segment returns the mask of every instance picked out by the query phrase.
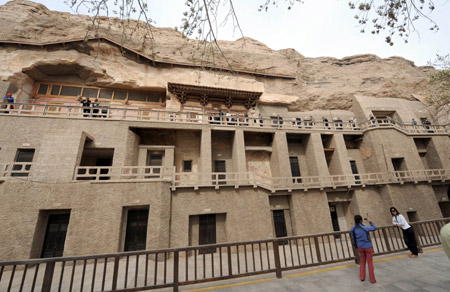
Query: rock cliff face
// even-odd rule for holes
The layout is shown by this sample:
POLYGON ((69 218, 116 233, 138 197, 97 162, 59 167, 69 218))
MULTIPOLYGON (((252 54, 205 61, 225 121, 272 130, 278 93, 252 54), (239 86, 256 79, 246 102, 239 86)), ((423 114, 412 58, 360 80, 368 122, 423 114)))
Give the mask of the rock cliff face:
MULTIPOLYGON (((255 40, 243 38, 234 42, 220 41, 220 46, 226 59, 218 52, 204 54, 205 43, 184 38, 179 32, 168 28, 152 28, 154 41, 143 41, 145 33, 143 28, 137 30, 131 35, 123 32, 118 19, 101 18, 98 30, 88 30, 93 20, 87 16, 51 11, 41 4, 23 0, 14 0, 0 7, 0 22, 2 26, 0 33, 0 41, 26 42, 39 44, 61 42, 98 36, 107 37, 157 61, 202 65, 225 68, 269 74, 294 76, 291 80, 257 77, 256 80, 264 83, 265 92, 278 96, 291 95, 298 97, 296 101, 290 103, 290 109, 295 110, 334 109, 350 109, 352 96, 356 94, 368 96, 397 98, 413 100, 422 100, 427 96, 429 75, 435 71, 432 67, 416 67, 412 62, 399 57, 383 59, 373 55, 358 55, 341 59, 329 58, 307 58, 292 49, 288 49, 276 51, 255 40)), ((0 73, 0 78, 10 81, 16 70, 21 73, 23 68, 16 67, 0 73)), ((110 68, 119 68, 129 61, 122 58, 110 58, 110 68)), ((126 84, 127 80, 115 80, 106 82, 102 80, 100 74, 96 81, 100 83, 126 84)), ((141 25, 136 21, 132 21, 132 26, 141 25)), ((7 58, 8 54, 2 53, 0 58, 7 58)), ((47 54, 53 54, 50 49, 47 54)))

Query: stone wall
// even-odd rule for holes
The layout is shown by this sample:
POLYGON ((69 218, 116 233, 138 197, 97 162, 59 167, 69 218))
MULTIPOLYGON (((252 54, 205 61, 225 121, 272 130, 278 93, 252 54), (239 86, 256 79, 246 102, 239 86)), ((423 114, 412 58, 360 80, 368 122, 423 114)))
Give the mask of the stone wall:
MULTIPOLYGON (((423 101, 429 93, 428 77, 436 71, 431 67, 417 67, 410 61, 397 57, 382 59, 373 55, 357 55, 341 59, 329 58, 307 58, 291 49, 276 51, 255 40, 245 38, 232 42, 219 41, 222 52, 231 65, 231 70, 251 73, 236 75, 223 72, 219 74, 197 68, 230 68, 218 51, 214 56, 202 56, 198 41, 183 38, 180 33, 168 28, 153 27, 154 42, 142 46, 143 31, 138 31, 125 43, 121 44, 122 34, 118 19, 109 19, 98 31, 99 35, 106 37, 155 61, 187 65, 183 67, 175 66, 169 69, 163 68, 153 69, 151 63, 145 64, 131 55, 122 55, 120 48, 114 44, 95 41, 85 44, 67 42, 76 39, 85 39, 87 26, 91 23, 90 17, 50 11, 42 5, 23 0, 15 0, 0 7, 0 20, 4 25, 0 35, 0 40, 41 44, 65 42, 65 47, 56 45, 50 52, 43 48, 30 46, 19 48, 12 44, 3 46, 0 50, 0 60, 2 64, 1 80, 8 81, 21 88, 20 99, 28 100, 34 81, 64 81, 109 87, 148 88, 164 88, 167 81, 208 86, 218 86, 264 92, 260 102, 268 104, 288 104, 290 110, 303 111, 337 109, 351 109, 353 95, 359 95, 423 101), (255 78, 252 74, 284 75, 290 78, 255 78), (199 66, 189 70, 188 65, 199 66), (67 72, 75 73, 67 76, 67 72)), ((179 107, 175 99, 169 99, 168 106, 179 107)))
POLYGON ((64 256, 84 255, 89 254, 112 253, 123 251, 123 242, 125 234, 121 232, 123 207, 132 207, 149 206, 149 223, 147 233, 147 249, 154 249, 168 247, 170 207, 170 191, 166 183, 95 183, 85 182, 52 184, 24 181, 18 179, 0 184, 0 219, 2 223, 0 230, 0 261, 40 257, 44 237, 37 231, 46 229, 38 225, 39 212, 43 210, 70 210, 70 218, 68 231, 64 248, 64 256))

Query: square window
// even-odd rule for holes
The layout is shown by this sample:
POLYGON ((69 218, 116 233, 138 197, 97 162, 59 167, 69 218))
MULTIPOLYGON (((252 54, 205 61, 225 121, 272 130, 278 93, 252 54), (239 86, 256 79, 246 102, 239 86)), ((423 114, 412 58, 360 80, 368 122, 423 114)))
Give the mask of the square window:
POLYGON ((26 177, 28 176, 31 169, 33 158, 35 153, 35 149, 18 149, 17 152, 16 156, 15 161, 11 170, 11 176, 14 177, 26 177))
POLYGON ((192 172, 192 160, 184 160, 183 163, 183 172, 192 172))
POLYGON ((99 98, 102 99, 112 99, 113 91, 114 90, 102 89, 101 88, 99 98))
POLYGON ((127 97, 127 92, 125 91, 115 90, 114 93, 114 100, 125 100, 127 97))
POLYGON ((98 93, 98 89, 92 88, 84 88, 82 96, 85 97, 93 98, 97 98, 98 93))
POLYGON ((79 96, 81 93, 82 88, 80 87, 67 86, 63 86, 61 89, 60 95, 63 96, 79 96))
POLYGON ((57 85, 52 85, 51 91, 51 95, 59 95, 60 90, 61 86, 57 85))
POLYGON ((48 89, 49 85, 45 84, 40 84, 38 91, 39 96, 40 95, 44 95, 47 94, 48 89))
POLYGON ((147 100, 147 94, 144 92, 129 92, 128 99, 133 101, 137 101, 146 102, 147 100))
POLYGON ((32 162, 34 156, 35 150, 33 149, 18 149, 16 156, 15 162, 32 162))

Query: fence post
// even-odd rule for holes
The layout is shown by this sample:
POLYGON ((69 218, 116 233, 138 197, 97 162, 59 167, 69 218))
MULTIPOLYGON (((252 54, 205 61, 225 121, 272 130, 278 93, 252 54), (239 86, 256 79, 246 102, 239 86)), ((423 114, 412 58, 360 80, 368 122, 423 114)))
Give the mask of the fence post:
POLYGON ((179 290, 179 252, 180 251, 176 250, 174 252, 174 262, 173 281, 173 292, 178 292, 179 290))
POLYGON ((411 225, 413 229, 415 238, 417 245, 419 253, 423 253, 423 250, 422 245, 419 239, 419 237, 415 229, 419 229, 417 228, 413 228, 418 225, 415 224, 413 225, 411 225))
POLYGON ((117 290, 117 283, 118 277, 119 265, 120 257, 118 256, 116 256, 114 260, 114 266, 112 284, 112 289, 110 290, 114 291, 117 290))
POLYGON ((41 292, 49 292, 51 291, 51 287, 54 270, 55 264, 55 262, 51 261, 53 262, 47 262, 43 281, 42 288, 41 292))
POLYGON ((384 240, 386 244, 387 250, 390 251, 391 251, 391 247, 389 242, 388 237, 386 233, 386 229, 384 229, 382 230, 383 234, 384 240))
POLYGON ((274 240, 273 242, 274 260, 275 260, 276 276, 278 278, 282 278, 281 265, 279 251, 279 245, 277 240, 274 240))
POLYGON ((317 258, 319 263, 323 262, 322 261, 320 251, 318 237, 314 237, 315 246, 317 258))
POLYGON ((355 262, 356 264, 360 264, 360 258, 358 249, 355 247, 353 239, 350 233, 350 239, 352 247, 353 252, 355 257, 355 262))
POLYGON ((227 246, 227 255, 228 267, 228 271, 230 277, 232 274, 232 268, 231 251, 231 246, 227 246))

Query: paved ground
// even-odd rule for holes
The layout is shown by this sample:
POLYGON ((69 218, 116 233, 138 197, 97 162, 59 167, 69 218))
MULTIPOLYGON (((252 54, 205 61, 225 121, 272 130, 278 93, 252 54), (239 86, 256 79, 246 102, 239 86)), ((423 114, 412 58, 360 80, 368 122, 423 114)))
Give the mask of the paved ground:
MULTIPOLYGON (((232 292, 288 292, 292 291, 299 292, 357 292, 361 291, 374 292, 403 292, 407 291, 418 292, 450 292, 450 261, 446 256, 442 248, 428 249, 416 259, 407 258, 407 252, 381 257, 375 257, 375 272, 377 283, 373 284, 368 281, 368 274, 364 282, 359 281, 359 267, 350 262, 308 269, 284 272, 282 279, 276 279, 274 274, 269 274, 256 277, 250 277, 218 282, 214 282, 180 287, 180 291, 192 292, 209 291, 232 292)), ((163 289, 168 292, 173 289, 163 289)))

